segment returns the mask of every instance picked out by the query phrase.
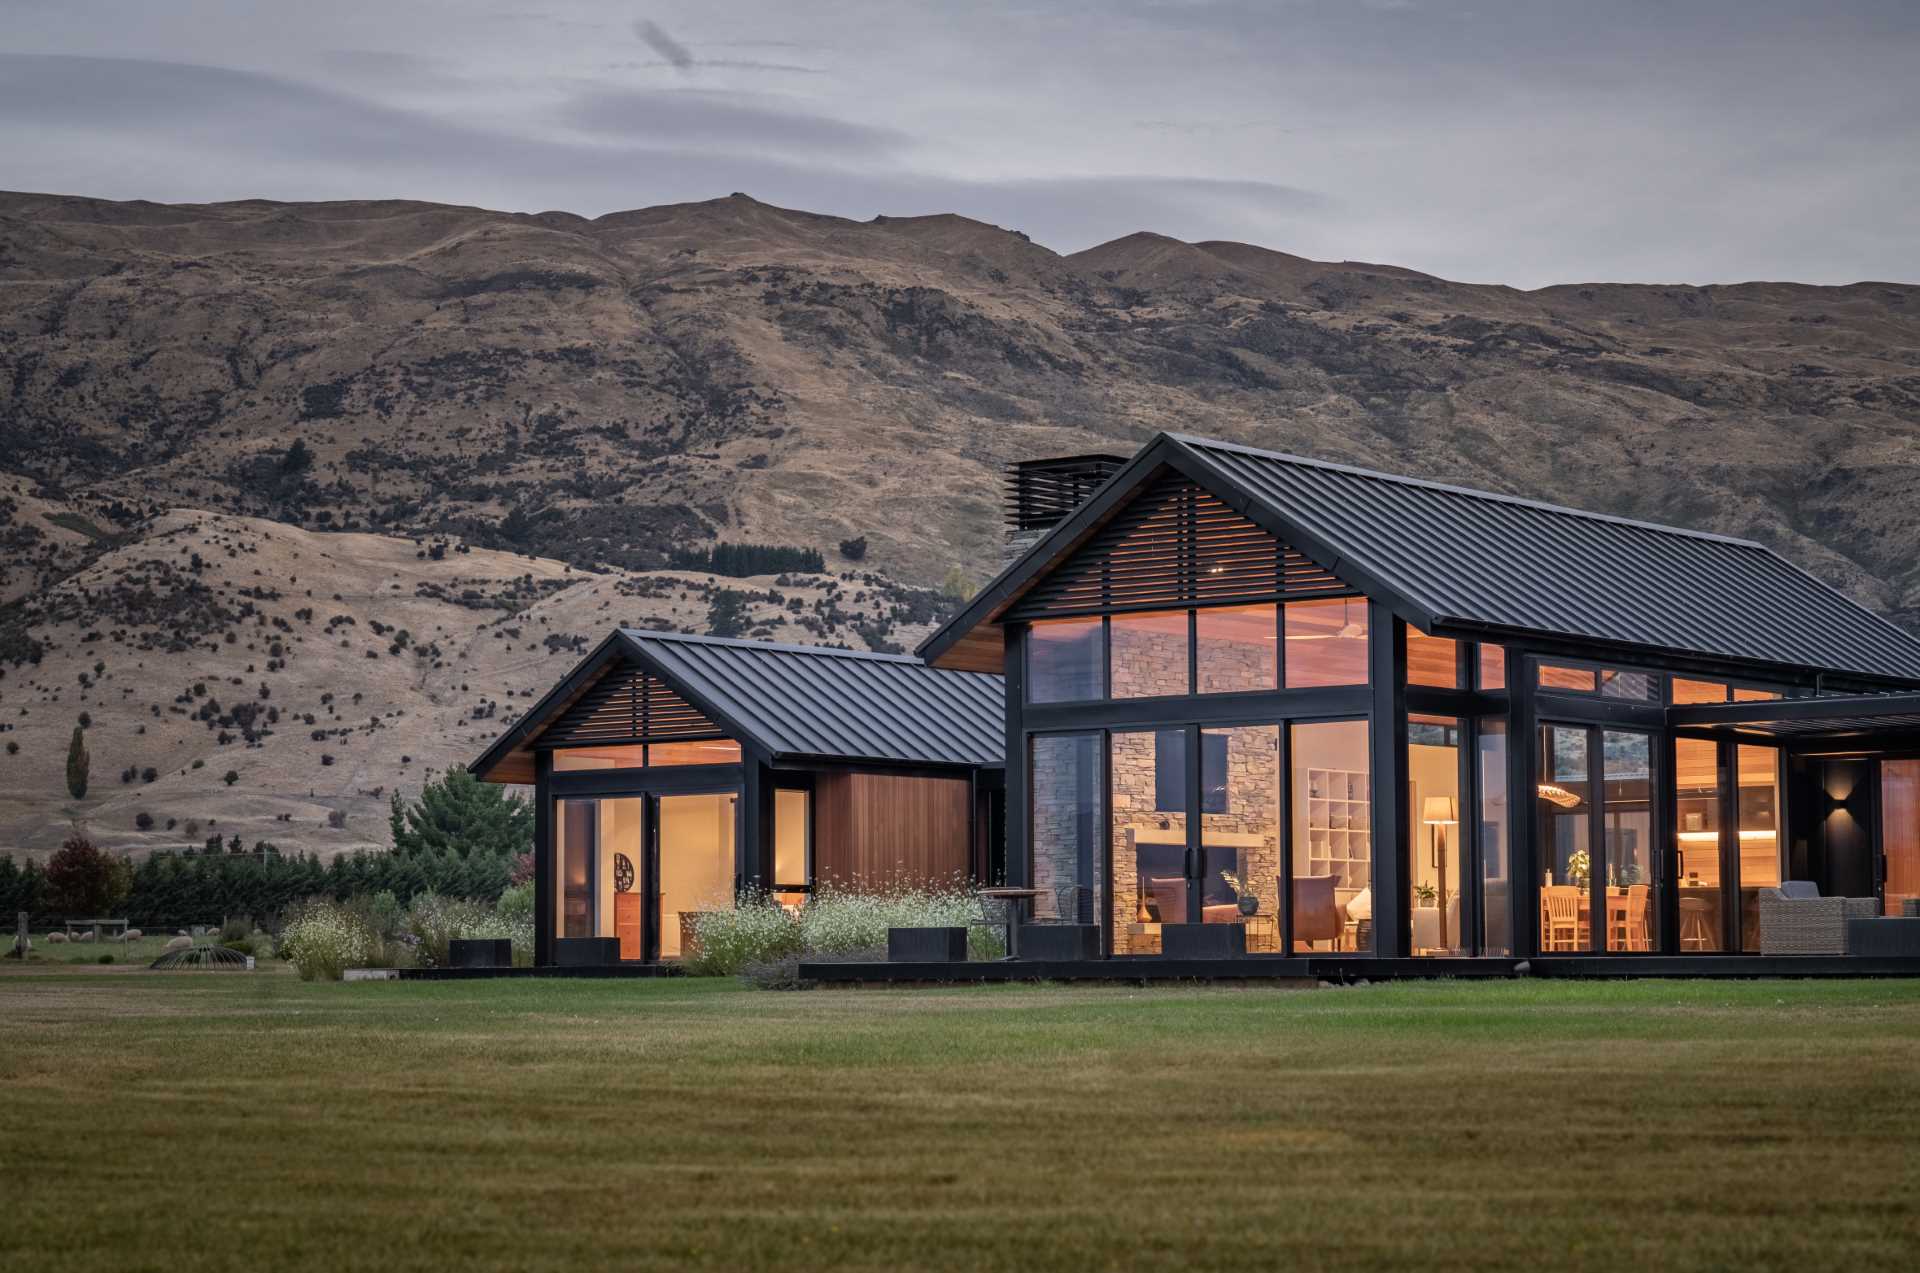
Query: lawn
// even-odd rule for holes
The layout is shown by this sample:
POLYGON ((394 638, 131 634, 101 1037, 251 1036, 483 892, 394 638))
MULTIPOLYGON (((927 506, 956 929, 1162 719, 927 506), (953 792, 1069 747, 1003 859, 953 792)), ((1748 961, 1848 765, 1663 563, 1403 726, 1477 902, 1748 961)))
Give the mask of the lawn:
POLYGON ((304 984, 288 974, 154 974, 49 966, 0 973, 0 1267, 181 1270, 764 1267, 1517 1269, 1912 1267, 1920 1246, 1920 982, 1411 984, 1311 991, 1101 987, 761 993, 719 981, 304 984))

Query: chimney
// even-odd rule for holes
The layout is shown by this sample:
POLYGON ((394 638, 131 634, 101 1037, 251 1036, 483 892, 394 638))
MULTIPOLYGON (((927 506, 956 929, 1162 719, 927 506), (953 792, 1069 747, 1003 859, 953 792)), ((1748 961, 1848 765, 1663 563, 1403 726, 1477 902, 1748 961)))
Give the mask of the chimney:
POLYGON ((1005 511, 1007 534, 1002 569, 1028 550, 1039 539, 1078 509, 1109 477, 1127 462, 1125 458, 1104 454, 1087 454, 1022 461, 1007 466, 1005 482, 1005 511))

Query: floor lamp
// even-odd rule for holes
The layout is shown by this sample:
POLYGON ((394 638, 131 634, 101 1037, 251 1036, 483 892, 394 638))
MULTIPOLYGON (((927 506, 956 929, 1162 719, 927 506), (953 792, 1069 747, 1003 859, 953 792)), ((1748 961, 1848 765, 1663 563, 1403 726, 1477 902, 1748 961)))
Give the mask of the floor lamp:
POLYGON ((1438 880, 1437 893, 1437 927, 1442 944, 1452 948, 1458 944, 1452 941, 1446 929, 1447 915, 1447 843, 1445 827, 1457 824, 1455 804, 1451 795, 1426 796, 1423 805, 1423 820, 1430 828, 1430 864, 1435 868, 1438 880))

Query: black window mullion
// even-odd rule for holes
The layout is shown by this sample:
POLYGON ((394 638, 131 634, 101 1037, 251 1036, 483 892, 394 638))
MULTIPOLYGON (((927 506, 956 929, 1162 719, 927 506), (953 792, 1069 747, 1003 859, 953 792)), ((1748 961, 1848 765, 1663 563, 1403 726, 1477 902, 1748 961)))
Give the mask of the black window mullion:
POLYGON ((1282 721, 1277 724, 1279 839, 1276 927, 1277 931, 1277 950, 1284 956, 1293 956, 1293 841, 1291 811, 1291 721, 1282 721))

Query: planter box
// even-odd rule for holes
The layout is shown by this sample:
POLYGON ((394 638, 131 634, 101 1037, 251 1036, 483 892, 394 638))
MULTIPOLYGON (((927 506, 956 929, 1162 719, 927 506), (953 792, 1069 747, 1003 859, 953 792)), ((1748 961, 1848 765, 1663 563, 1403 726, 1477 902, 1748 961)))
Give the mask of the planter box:
POLYGON ((506 968, 512 965, 511 942, 507 939, 454 939, 449 942, 449 966, 455 968, 506 968))
POLYGON ((1897 956, 1920 957, 1920 918, 1885 917, 1865 919, 1851 919, 1847 922, 1846 937, 1847 954, 1851 956, 1897 956))
POLYGON ((1016 947, 1019 959, 1041 961, 1077 961, 1101 958, 1099 925, 1061 924, 1026 924, 1018 926, 1016 947))
POLYGON ((967 954, 967 929, 963 927, 897 927, 888 929, 888 962, 964 962, 967 954))
POLYGON ((1161 933, 1163 957, 1177 959, 1215 959, 1239 957, 1245 955, 1245 928, 1239 923, 1191 924, 1162 924, 1161 933))
POLYGON ((610 965, 619 963, 618 939, 613 937, 558 939, 553 943, 554 965, 561 967, 578 967, 610 965))

